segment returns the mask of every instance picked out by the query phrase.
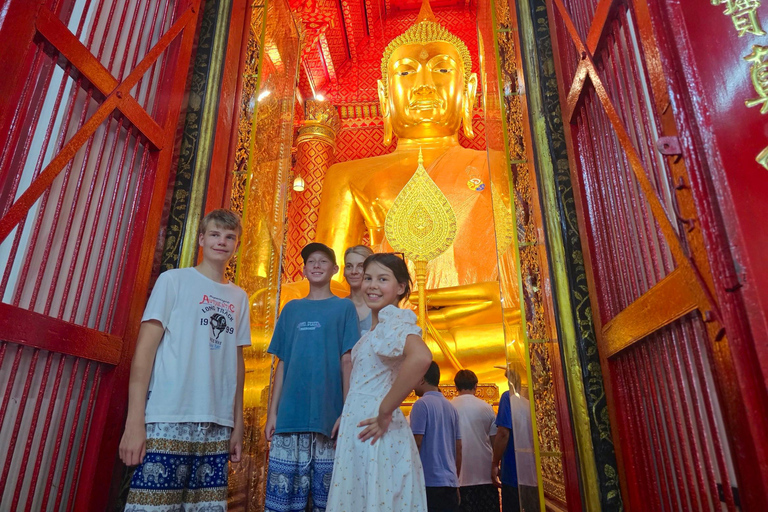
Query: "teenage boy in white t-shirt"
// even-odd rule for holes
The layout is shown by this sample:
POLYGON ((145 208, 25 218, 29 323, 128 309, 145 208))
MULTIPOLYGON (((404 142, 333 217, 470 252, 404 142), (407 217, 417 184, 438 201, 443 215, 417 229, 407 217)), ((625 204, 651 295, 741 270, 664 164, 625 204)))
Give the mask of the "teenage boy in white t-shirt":
POLYGON ((154 287, 144 313, 131 368, 128 410, 125 430, 120 446, 120 457, 127 466, 138 465, 133 476, 125 510, 146 512, 176 510, 175 506, 193 505, 196 509, 226 510, 228 460, 240 462, 243 439, 243 402, 244 366, 242 347, 250 345, 250 331, 248 299, 244 291, 224 278, 225 270, 238 245, 242 227, 238 216, 229 210, 219 209, 211 212, 202 220, 198 239, 203 255, 201 263, 194 268, 174 269, 161 274, 154 287))
POLYGON ((474 372, 464 368, 456 374, 454 381, 458 394, 451 402, 458 413, 462 444, 462 469, 459 479, 462 512, 484 512, 492 510, 498 511, 500 507, 499 492, 493 483, 491 474, 492 448, 497 429, 495 423, 496 416, 491 405, 475 396, 479 379, 474 372))

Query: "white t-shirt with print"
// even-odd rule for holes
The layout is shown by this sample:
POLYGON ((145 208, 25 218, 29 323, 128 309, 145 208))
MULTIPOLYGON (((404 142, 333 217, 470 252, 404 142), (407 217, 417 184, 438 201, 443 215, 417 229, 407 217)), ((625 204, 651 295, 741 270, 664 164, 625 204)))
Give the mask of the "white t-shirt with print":
POLYGON ((492 407, 486 402, 470 394, 456 396, 451 402, 458 412, 459 418, 459 425, 462 442, 462 461, 459 482, 460 487, 491 484, 492 449, 489 436, 496 435, 495 414, 492 407))
POLYGON ((146 307, 141 321, 158 320, 165 330, 154 361, 145 411, 145 423, 210 422, 229 427, 234 427, 234 404, 237 376, 237 347, 251 345, 248 300, 245 291, 231 283, 219 283, 208 278, 192 267, 166 271, 159 276, 146 307))

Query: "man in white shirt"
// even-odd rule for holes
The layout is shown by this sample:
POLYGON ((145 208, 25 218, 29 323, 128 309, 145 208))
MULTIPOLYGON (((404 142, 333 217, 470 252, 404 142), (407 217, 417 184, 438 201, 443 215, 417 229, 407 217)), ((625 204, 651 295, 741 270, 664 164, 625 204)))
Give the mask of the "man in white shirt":
POLYGON ((464 369, 457 373, 454 380, 459 395, 451 401, 459 416, 459 426, 462 439, 462 469, 459 479, 462 512, 483 512, 500 509, 498 489, 493 485, 491 470, 493 441, 496 434, 495 415, 491 405, 475 396, 478 382, 476 374, 470 370, 464 369))

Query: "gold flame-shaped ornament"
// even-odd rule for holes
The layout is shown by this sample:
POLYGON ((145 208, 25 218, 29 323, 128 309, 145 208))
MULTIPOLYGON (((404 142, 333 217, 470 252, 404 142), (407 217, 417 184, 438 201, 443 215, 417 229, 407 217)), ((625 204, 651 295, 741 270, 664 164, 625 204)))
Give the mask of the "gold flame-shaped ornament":
POLYGON ((407 255, 412 261, 431 261, 450 247, 456 235, 457 227, 456 217, 447 198, 428 174, 423 165, 423 157, 420 149, 417 169, 396 198, 386 217, 385 224, 385 234, 389 243, 394 249, 407 255))

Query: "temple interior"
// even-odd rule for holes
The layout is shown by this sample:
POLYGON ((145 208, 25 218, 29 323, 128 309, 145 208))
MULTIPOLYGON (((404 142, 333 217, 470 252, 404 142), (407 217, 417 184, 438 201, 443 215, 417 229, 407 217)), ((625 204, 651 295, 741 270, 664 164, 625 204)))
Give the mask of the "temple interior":
MULTIPOLYGON (((226 275, 249 296, 252 345, 245 349, 244 460, 229 467, 228 510, 264 511, 268 446, 264 432, 276 360, 267 351, 282 306, 309 293, 300 250, 310 242, 326 243, 340 259, 347 248, 359 245, 400 255, 407 263, 415 286, 401 307, 413 309, 441 376, 440 389, 447 398, 456 397, 455 372, 470 368, 480 379, 476 395, 496 408, 507 389, 519 402, 514 432, 516 459, 533 467, 537 497, 522 509, 541 511, 768 511, 768 232, 762 223, 768 190, 768 44, 768 6, 757 0, 655 2, 647 0, 5 0, 0 2, 0 63, 7 77, 0 85, 0 441, 0 510, 121 510, 132 473, 116 458, 127 409, 129 374, 144 305, 160 273, 200 262, 198 231, 205 212, 228 208, 242 216, 243 233, 226 275)), ((342 271, 333 278, 330 290, 341 298, 351 293, 342 271)), ((411 394, 400 407, 407 416, 416 398, 411 394)))

